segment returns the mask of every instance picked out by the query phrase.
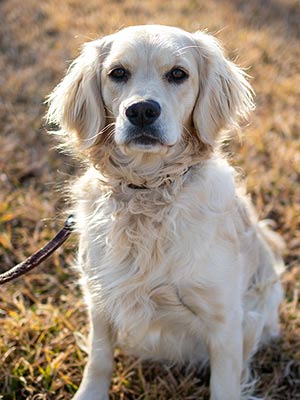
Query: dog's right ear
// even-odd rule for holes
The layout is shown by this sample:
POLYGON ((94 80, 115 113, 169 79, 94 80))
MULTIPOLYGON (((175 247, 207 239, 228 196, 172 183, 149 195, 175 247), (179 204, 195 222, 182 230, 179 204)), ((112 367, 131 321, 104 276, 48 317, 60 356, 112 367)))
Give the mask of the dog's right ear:
POLYGON ((56 124, 61 128, 60 132, 70 140, 75 141, 82 149, 86 149, 92 146, 95 142, 100 132, 105 126, 105 111, 101 93, 100 77, 102 60, 101 57, 104 45, 104 39, 102 39, 85 44, 79 57, 73 61, 66 75, 63 79, 49 96, 47 101, 49 108, 46 116, 48 123, 52 123, 56 124))

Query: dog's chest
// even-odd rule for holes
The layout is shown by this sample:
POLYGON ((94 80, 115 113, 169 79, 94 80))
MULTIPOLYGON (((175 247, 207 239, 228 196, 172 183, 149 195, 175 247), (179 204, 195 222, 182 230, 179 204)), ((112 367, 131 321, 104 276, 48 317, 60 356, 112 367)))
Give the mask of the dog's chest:
POLYGON ((124 337, 133 342, 133 346, 141 342, 149 341, 157 344, 164 332, 171 330, 186 331, 187 324, 190 331, 196 331, 204 324, 209 324, 212 320, 222 322, 222 309, 217 289, 207 280, 201 278, 206 275, 205 267, 201 273, 201 260, 205 266, 206 245, 199 246, 204 237, 209 240, 209 234, 204 230, 202 234, 193 220, 193 215, 182 214, 172 206, 168 207, 147 207, 143 204, 144 213, 139 213, 138 205, 129 212, 128 207, 116 209, 112 206, 113 212, 108 208, 105 220, 105 233, 100 241, 100 248, 94 252, 95 256, 97 252, 102 255, 99 266, 99 260, 93 260, 92 264, 98 264, 93 273, 97 270, 97 281, 102 283, 93 287, 94 301, 100 301, 101 306, 104 306, 118 332, 124 337), (200 244, 195 246, 195 241, 200 244))

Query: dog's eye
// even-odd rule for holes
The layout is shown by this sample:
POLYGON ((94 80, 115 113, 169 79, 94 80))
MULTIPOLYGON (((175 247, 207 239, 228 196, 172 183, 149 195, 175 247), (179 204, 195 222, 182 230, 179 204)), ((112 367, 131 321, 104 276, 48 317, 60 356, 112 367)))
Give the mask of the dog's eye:
POLYGON ((118 67, 113 69, 108 73, 109 77, 110 77, 116 81, 118 81, 123 82, 128 80, 130 76, 130 75, 129 71, 122 67, 118 67))
POLYGON ((171 83, 179 84, 185 81, 188 77, 188 75, 183 69, 179 68, 175 67, 177 68, 174 68, 166 74, 166 76, 167 80, 171 83))

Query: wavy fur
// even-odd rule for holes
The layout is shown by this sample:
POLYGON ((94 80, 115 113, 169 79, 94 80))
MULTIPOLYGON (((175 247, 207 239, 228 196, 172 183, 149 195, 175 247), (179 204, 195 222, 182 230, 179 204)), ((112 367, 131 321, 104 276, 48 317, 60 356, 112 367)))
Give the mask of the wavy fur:
POLYGON ((88 167, 86 173, 78 179, 72 190, 80 240, 78 264, 91 322, 90 354, 81 385, 74 400, 107 400, 113 364, 113 349, 117 343, 138 356, 174 362, 204 363, 209 360, 211 368, 211 400, 239 400, 242 396, 242 384, 248 381, 248 363, 258 346, 278 334, 278 305, 283 295, 276 268, 282 261, 276 249, 278 241, 275 234, 258 221, 248 199, 239 187, 234 169, 230 167, 215 143, 225 130, 236 125, 239 116, 243 117, 253 108, 252 90, 241 69, 226 59, 217 40, 204 33, 191 34, 176 28, 157 26, 129 27, 114 35, 88 44, 49 98, 48 120, 59 125, 67 146, 86 160, 88 167), (149 99, 154 100, 161 106, 161 115, 147 130, 134 128, 126 116, 126 110, 135 102, 142 102, 149 99), (170 82, 165 78, 174 67, 187 71, 187 78, 180 84, 170 82), (128 80, 118 83, 111 78, 111 69, 127 68, 128 80), (140 136, 146 136, 150 133, 158 137, 150 146, 139 141, 140 136))

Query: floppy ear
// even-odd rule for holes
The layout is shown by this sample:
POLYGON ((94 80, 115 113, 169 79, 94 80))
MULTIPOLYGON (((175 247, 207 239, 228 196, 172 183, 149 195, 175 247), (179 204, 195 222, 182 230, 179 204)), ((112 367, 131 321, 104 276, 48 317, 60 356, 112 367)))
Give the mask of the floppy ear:
POLYGON ((197 56, 199 60, 199 73, 200 85, 198 97, 193 114, 193 119, 194 125, 201 141, 212 146, 213 146, 219 132, 225 129, 237 126, 238 117, 246 117, 249 111, 254 108, 253 97, 253 91, 249 83, 245 78, 247 75, 236 65, 226 59, 220 46, 217 40, 210 35, 202 32, 197 32, 193 34, 196 41, 197 56))
POLYGON ((101 62, 100 58, 101 52, 101 40, 85 44, 79 57, 73 61, 66 75, 54 90, 48 97, 49 108, 47 114, 47 122, 59 125, 61 129, 60 133, 79 144, 81 148, 85 149, 93 145, 97 138, 98 134, 105 125, 105 112, 100 90, 100 76, 101 62))

